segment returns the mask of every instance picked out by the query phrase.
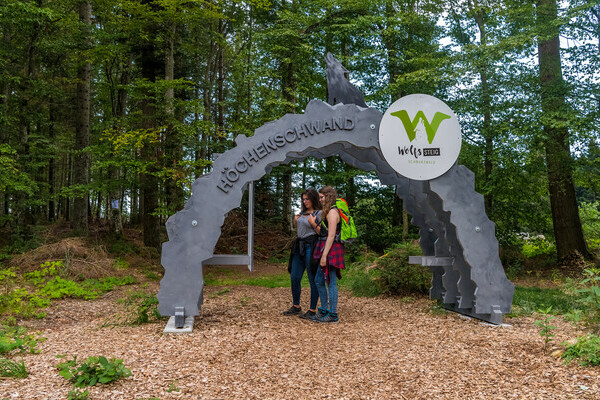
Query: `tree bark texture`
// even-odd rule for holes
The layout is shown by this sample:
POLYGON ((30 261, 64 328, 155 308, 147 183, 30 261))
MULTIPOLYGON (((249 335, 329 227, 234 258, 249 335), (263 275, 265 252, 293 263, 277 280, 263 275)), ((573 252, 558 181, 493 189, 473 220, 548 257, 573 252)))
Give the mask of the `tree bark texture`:
MULTIPOLYGON (((89 146, 90 140, 90 114, 91 92, 91 65, 89 61, 85 60, 79 65, 77 73, 78 77, 76 101, 77 106, 76 121, 74 170, 73 171, 73 184, 85 187, 89 184, 89 168, 90 162, 88 153, 83 150, 89 146)), ((80 231, 87 232, 88 228, 88 193, 87 189, 83 189, 74 197, 73 206, 73 213, 72 218, 73 228, 80 231)), ((91 4, 88 2, 82 2, 79 6, 79 18, 82 25, 82 34, 84 43, 83 48, 86 49, 90 46, 91 22, 91 4)))
MULTIPOLYGON (((179 170, 179 164, 183 157, 183 151, 175 123, 175 109, 174 105, 175 93, 174 88, 171 86, 165 90, 166 122, 167 128, 165 142, 165 166, 172 169, 174 172, 172 176, 168 177, 165 186, 168 207, 174 212, 183 209, 185 200, 182 186, 178 184, 178 180, 182 178, 178 176, 179 170)), ((176 26, 174 23, 167 29, 167 39, 165 51, 165 82, 173 82, 174 78, 175 65, 174 48, 174 39, 176 32, 176 26)))
POLYGON ((550 200, 554 231, 558 256, 560 260, 570 256, 577 251, 585 257, 590 257, 584 237, 579 215, 573 179, 573 162, 570 151, 569 134, 565 116, 567 109, 565 100, 566 88, 562 75, 559 36, 559 27, 550 22, 557 20, 557 5, 556 0, 538 0, 537 7, 537 16, 540 33, 538 44, 541 96, 550 200))

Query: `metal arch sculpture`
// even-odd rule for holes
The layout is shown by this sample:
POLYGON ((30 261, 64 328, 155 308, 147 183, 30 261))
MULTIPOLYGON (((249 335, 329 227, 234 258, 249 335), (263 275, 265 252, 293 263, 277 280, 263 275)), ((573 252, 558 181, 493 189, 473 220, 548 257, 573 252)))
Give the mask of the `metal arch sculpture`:
POLYGON ((412 262, 429 266, 433 272, 431 298, 436 299, 446 308, 497 324, 502 323, 502 314, 510 312, 515 285, 507 280, 500 262, 494 224, 487 217, 484 210, 483 197, 474 191, 474 176, 466 167, 455 165, 443 175, 429 181, 414 181, 399 175, 384 159, 379 145, 378 132, 382 114, 375 109, 341 104, 333 106, 318 100, 312 100, 308 105, 304 114, 288 114, 257 129, 253 137, 237 136, 235 148, 224 153, 214 162, 213 172, 197 179, 192 186, 192 195, 183 209, 167 220, 168 241, 162 245, 162 263, 165 273, 158 296, 161 315, 197 316, 203 301, 203 262, 212 257, 227 212, 239 206, 245 189, 249 183, 258 180, 275 166, 311 156, 322 158, 337 154, 347 163, 360 169, 376 171, 383 184, 396 185, 398 196, 402 198, 408 213, 413 216, 413 223, 420 227, 423 257, 411 257, 412 262))

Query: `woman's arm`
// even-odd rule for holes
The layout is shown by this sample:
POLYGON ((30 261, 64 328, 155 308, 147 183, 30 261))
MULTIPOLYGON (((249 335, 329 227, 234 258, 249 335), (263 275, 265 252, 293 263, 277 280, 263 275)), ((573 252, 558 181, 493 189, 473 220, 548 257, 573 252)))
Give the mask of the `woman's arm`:
POLYGON ((328 254, 332 246, 335 239, 337 225, 339 221, 339 215, 337 211, 332 212, 331 208, 327 215, 328 227, 328 234, 323 252, 320 261, 320 266, 325 267, 327 264, 327 260, 328 254))
POLYGON ((308 221, 312 227, 315 232, 315 233, 319 234, 320 232, 320 224, 318 224, 315 216, 314 215, 310 215, 308 218, 308 221))

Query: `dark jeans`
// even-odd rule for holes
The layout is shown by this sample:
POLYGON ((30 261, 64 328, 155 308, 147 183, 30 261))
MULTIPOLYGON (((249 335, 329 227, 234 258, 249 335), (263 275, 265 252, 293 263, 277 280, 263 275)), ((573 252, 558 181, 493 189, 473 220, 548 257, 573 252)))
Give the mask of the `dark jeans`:
POLYGON ((326 284, 325 275, 322 268, 320 266, 317 271, 315 280, 319 293, 321 301, 321 307, 327 310, 332 313, 337 314, 338 295, 337 282, 337 277, 336 273, 335 268, 331 268, 329 272, 329 276, 330 280, 329 284, 326 284))
POLYGON ((291 279, 291 287, 294 306, 300 304, 301 290, 301 281, 305 270, 306 270, 311 289, 310 302, 310 309, 314 309, 316 308, 319 296, 317 288, 315 284, 315 276, 312 274, 310 266, 311 256, 311 251, 310 244, 305 244, 305 253, 304 258, 299 254, 292 254, 291 279))

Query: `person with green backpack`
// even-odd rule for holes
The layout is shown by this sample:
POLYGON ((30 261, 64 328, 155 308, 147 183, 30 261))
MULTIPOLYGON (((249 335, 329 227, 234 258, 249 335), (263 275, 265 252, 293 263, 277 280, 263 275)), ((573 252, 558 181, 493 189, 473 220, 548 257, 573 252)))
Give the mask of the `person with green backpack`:
MULTIPOLYGON (((342 230, 343 220, 339 209, 336 204, 338 200, 336 190, 330 186, 325 186, 319 190, 319 198, 322 208, 322 221, 320 225, 319 236, 313 255, 313 262, 317 262, 319 266, 315 278, 315 282, 318 290, 321 303, 318 314, 312 319, 317 322, 328 323, 338 322, 339 318, 337 313, 338 297, 337 280, 341 278, 341 270, 345 268, 345 249, 342 240, 342 230)), ((349 239, 352 234, 350 227, 350 234, 344 238, 349 239)), ((354 237, 356 237, 356 231, 354 227, 354 237)), ((346 217, 349 214, 346 207, 346 217)))

